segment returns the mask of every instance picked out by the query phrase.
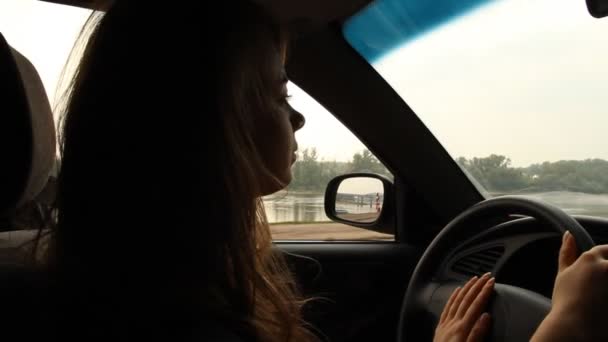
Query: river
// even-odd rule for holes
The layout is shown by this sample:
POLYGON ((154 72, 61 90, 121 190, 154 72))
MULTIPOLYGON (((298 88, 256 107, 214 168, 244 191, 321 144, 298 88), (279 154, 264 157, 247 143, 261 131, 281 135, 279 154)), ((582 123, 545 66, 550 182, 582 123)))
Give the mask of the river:
MULTIPOLYGON (((268 220, 271 223, 288 222, 324 222, 329 221, 324 211, 324 194, 314 193, 282 192, 264 198, 264 203, 268 220)), ((530 193, 524 195, 551 203, 563 209, 570 214, 608 217, 608 194, 590 194, 561 191, 556 191, 552 192, 530 193)), ((345 208, 352 212, 356 212, 357 207, 345 205, 345 208)))

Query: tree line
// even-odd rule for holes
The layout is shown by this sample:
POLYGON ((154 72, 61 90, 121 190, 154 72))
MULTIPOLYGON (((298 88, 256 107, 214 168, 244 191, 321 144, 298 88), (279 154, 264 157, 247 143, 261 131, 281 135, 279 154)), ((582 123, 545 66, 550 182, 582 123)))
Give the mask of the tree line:
POLYGON ((392 177, 391 173, 378 160, 369 150, 363 150, 354 154, 351 160, 347 162, 330 161, 320 160, 318 153, 316 148, 308 148, 297 154, 298 158, 292 169, 293 177, 292 181, 288 187, 289 190, 323 192, 328 182, 335 177, 346 173, 365 172, 376 173, 384 175, 388 177, 392 177))
POLYGON ((562 191, 581 192, 595 194, 601 194, 608 193, 608 161, 600 159, 572 160, 566 160, 533 164, 527 167, 511 167, 511 161, 507 156, 493 154, 487 157, 467 159, 463 157, 457 158, 456 162, 488 191, 498 193, 529 192, 562 191))
MULTIPOLYGON (((481 185, 489 192, 500 194, 500 193, 562 191, 580 192, 595 194, 603 194, 608 193, 608 161, 600 159, 568 160, 538 163, 525 167, 513 167, 509 157, 502 155, 493 154, 486 157, 468 159, 464 157, 457 158, 456 162, 481 185)), ((293 168, 293 179, 288 189, 296 191, 306 191, 323 192, 328 182, 335 177, 346 173, 363 172, 377 173, 392 178, 391 174, 369 150, 363 150, 354 154, 349 162, 327 161, 320 159, 317 148, 307 148, 298 154, 298 158, 293 168)))

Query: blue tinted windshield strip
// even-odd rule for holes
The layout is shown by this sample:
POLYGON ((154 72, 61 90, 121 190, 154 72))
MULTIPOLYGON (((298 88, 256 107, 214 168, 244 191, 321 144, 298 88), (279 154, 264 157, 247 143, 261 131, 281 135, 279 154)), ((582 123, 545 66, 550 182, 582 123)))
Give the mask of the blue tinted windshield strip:
POLYGON ((343 33, 347 41, 369 62, 373 62, 395 48, 410 40, 479 6, 497 0, 377 0, 345 22, 343 29, 343 33))

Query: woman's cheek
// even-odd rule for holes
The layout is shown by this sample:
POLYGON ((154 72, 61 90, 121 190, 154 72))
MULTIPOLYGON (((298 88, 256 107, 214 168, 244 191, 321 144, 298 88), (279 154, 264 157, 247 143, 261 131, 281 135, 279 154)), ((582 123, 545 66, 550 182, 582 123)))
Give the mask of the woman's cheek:
POLYGON ((294 141, 293 132, 289 119, 286 120, 280 120, 276 133, 277 140, 275 146, 276 156, 277 175, 281 177, 282 181, 287 182, 291 180, 291 168, 293 160, 294 141))

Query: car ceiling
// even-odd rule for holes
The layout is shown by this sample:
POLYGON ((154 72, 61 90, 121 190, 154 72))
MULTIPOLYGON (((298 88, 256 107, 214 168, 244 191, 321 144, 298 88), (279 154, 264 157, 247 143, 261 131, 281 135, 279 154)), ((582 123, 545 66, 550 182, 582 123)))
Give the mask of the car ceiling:
MULTIPOLYGON (((303 29, 318 27, 334 21, 341 21, 350 16, 368 4, 372 0, 334 0, 330 1, 320 0, 254 0, 267 8, 277 17, 283 22, 297 25, 303 29)), ((93 9, 99 9, 104 8, 108 1, 90 0, 39 0, 42 1, 93 9)))

